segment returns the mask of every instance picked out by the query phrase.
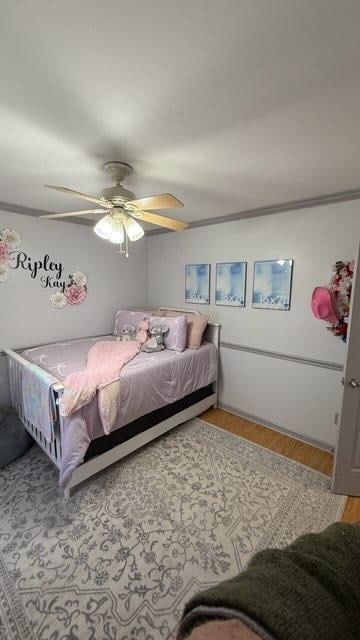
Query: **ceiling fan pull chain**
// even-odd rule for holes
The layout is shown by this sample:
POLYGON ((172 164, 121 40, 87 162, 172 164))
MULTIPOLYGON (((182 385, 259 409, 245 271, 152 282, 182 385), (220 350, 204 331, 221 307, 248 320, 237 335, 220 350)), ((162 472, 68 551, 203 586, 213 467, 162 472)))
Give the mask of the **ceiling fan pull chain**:
POLYGON ((125 255, 127 259, 129 256, 129 250, 128 246, 129 248, 128 241, 128 235, 129 234, 125 233, 125 255))

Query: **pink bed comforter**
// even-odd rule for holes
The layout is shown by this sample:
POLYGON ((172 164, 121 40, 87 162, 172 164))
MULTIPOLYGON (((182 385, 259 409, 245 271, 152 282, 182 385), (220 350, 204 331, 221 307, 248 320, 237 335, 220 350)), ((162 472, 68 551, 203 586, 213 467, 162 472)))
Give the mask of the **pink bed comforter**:
POLYGON ((105 434, 110 434, 117 412, 117 404, 116 399, 119 395, 120 375, 122 368, 140 351, 140 343, 136 341, 123 342, 101 341, 94 344, 88 352, 86 369, 73 373, 67 377, 64 383, 65 390, 60 401, 60 412, 62 416, 68 417, 91 401, 98 391, 98 405, 99 413, 105 434))

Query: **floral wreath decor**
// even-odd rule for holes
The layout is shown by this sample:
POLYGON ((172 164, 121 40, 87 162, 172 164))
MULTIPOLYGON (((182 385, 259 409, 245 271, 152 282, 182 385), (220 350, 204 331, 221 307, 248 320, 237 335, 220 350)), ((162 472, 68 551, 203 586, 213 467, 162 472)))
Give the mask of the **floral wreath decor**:
POLYGON ((69 275, 67 285, 63 292, 60 291, 50 296, 50 301, 53 307, 57 309, 60 309, 64 307, 68 304, 73 305, 77 305, 83 303, 87 296, 87 274, 76 270, 73 275, 69 275))
POLYGON ((10 273, 9 263, 10 263, 10 252, 21 244, 21 236, 16 230, 8 228, 2 228, 0 231, 0 284, 8 280, 10 273))
POLYGON ((333 294, 337 312, 339 319, 337 323, 326 328, 335 336, 339 336, 345 343, 347 336, 348 322, 350 307, 350 303, 354 270, 354 261, 337 261, 333 267, 332 275, 327 289, 333 294))

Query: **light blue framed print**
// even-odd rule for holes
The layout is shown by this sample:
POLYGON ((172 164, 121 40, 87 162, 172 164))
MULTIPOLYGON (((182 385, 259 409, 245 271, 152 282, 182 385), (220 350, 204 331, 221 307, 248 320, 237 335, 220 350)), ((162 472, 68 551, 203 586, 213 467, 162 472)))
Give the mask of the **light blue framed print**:
POLYGON ((283 310, 290 310, 293 266, 293 259, 279 259, 277 260, 271 260, 254 262, 254 272, 253 283, 252 308, 264 309, 283 310))
POLYGON ((227 263, 216 263, 216 270, 215 304, 223 306, 245 307, 246 293, 246 280, 247 262, 229 262, 227 263))
POLYGON ((185 303, 210 304, 210 264, 190 264, 185 266, 185 303))

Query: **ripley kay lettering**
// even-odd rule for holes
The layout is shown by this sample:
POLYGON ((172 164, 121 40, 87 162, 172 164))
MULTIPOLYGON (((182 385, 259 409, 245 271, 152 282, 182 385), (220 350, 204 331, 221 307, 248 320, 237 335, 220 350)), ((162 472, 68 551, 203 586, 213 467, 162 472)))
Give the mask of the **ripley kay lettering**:
POLYGON ((42 260, 34 260, 24 252, 20 251, 13 251, 10 255, 10 268, 14 269, 18 269, 20 268, 29 272, 32 279, 39 277, 44 288, 51 287, 60 288, 63 292, 66 286, 65 281, 60 281, 63 274, 63 266, 61 262, 55 262, 51 260, 49 254, 45 254, 42 260), (45 276, 40 273, 45 271, 45 276))

